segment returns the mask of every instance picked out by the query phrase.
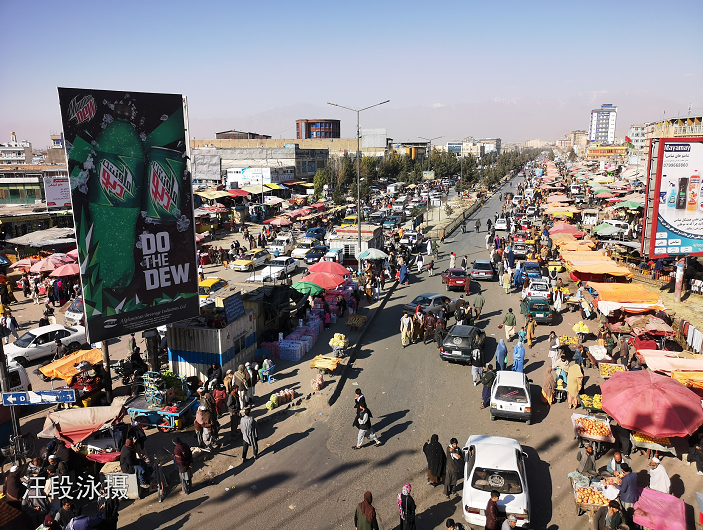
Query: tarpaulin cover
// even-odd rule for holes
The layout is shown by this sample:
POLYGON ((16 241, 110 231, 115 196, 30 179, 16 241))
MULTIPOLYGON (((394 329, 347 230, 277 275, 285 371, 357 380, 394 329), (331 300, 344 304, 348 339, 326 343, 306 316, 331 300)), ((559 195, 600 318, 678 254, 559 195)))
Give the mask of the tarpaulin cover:
POLYGON ((596 245, 593 242, 589 241, 582 242, 572 241, 565 241, 563 242, 555 241, 555 245, 561 249, 559 250, 574 251, 587 251, 596 245))
POLYGON ((73 379, 78 373, 76 366, 83 361, 87 361, 91 366, 96 364, 102 362, 102 351, 99 349, 93 349, 89 350, 79 350, 71 354, 40 368, 41 373, 48 378, 56 378, 63 379, 69 385, 73 384, 73 379))
POLYGON ((703 358, 701 355, 699 359, 682 358, 677 356, 677 352, 645 349, 641 349, 637 351, 644 359, 647 366, 650 370, 669 373, 676 371, 684 371, 697 372, 703 374, 703 358))
POLYGON ((633 277, 633 273, 629 268, 620 266, 613 262, 583 262, 573 266, 574 272, 585 274, 595 274, 602 275, 606 274, 611 276, 626 277, 630 278, 633 277))
POLYGON ((119 461, 121 453, 116 451, 112 452, 94 453, 85 455, 87 460, 97 462, 103 464, 110 462, 119 461))
POLYGON ((633 521, 643 527, 649 528, 653 530, 687 530, 686 517, 686 510, 685 503, 680 499, 668 494, 646 488, 640 490, 640 496, 638 501, 634 505, 634 512, 633 521))
POLYGON ((674 379, 680 382, 687 387, 699 389, 703 389, 703 372, 676 371, 672 371, 670 375, 674 379))
POLYGON ((95 432, 120 422, 126 412, 124 405, 129 396, 121 396, 114 398, 111 406, 101 406, 70 409, 54 412, 50 412, 46 418, 43 430, 37 436, 43 438, 57 438, 69 444, 76 444, 86 439, 95 432))
POLYGON ((639 284, 631 283, 627 284, 607 283, 588 282, 589 287, 593 288, 598 292, 598 296, 601 301, 641 303, 662 304, 658 295, 649 291, 639 284))
POLYGON ((669 336, 674 334, 673 328, 661 319, 652 315, 643 315, 639 316, 629 316, 625 318, 626 323, 631 327, 634 334, 638 336, 646 333, 652 335, 669 336))
POLYGON ((561 257, 566 261, 576 260, 587 261, 600 261, 604 259, 605 253, 597 250, 593 251, 585 250, 587 251, 571 251, 561 250, 561 257))

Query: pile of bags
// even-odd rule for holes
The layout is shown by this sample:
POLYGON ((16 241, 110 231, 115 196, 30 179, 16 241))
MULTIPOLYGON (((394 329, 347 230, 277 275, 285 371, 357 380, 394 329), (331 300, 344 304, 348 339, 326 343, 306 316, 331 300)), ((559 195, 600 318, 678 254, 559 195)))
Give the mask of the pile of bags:
POLYGON ((311 379, 311 384, 313 391, 320 391, 324 386, 323 376, 322 374, 318 374, 316 378, 312 380, 311 379))
POLYGON ((349 341, 344 334, 339 333, 335 333, 333 337, 329 342, 329 345, 335 347, 349 347, 349 341))
POLYGON ((589 333, 589 327, 582 321, 577 322, 572 328, 574 332, 579 333, 589 333))
POLYGON ((277 407, 289 402, 293 400, 295 394, 293 390, 289 389, 284 389, 276 393, 271 395, 270 400, 267 402, 266 407, 268 410, 272 410, 277 407))

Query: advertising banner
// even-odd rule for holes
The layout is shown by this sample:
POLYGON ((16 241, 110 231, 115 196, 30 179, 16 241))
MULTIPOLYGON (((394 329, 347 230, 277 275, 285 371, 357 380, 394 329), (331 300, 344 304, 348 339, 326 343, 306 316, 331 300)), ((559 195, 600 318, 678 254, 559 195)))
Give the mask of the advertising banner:
POLYGON ((70 186, 68 177, 44 177, 44 184, 47 208, 71 208, 71 197, 70 186))
POLYGON ((89 341, 95 342, 197 316, 199 309, 191 178, 187 161, 188 148, 183 97, 178 94, 158 94, 67 88, 58 88, 70 180, 71 197, 77 240, 86 325, 89 341))
POLYGON ((651 212, 651 218, 648 222, 649 238, 649 246, 648 253, 650 258, 667 257, 671 255, 703 255, 703 203, 701 175, 703 171, 703 138, 659 139, 657 156, 652 153, 651 171, 657 170, 649 184, 647 212, 651 212))

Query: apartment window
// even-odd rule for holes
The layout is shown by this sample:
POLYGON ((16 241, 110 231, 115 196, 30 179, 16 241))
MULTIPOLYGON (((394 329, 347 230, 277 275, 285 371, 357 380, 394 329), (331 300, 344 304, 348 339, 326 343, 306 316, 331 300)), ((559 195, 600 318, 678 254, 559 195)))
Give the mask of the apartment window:
POLYGON ((356 245, 354 244, 345 244, 343 248, 343 253, 345 258, 355 258, 356 249, 356 245))

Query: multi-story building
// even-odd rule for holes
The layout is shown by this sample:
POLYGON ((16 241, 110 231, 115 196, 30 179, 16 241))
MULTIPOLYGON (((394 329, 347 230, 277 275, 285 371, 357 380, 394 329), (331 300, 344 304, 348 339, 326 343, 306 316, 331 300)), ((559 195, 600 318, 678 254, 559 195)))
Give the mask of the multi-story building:
POLYGON ((44 177, 68 177, 67 165, 29 165, 25 164, 11 167, 0 166, 0 204, 33 204, 44 201, 44 177))
POLYGON ((523 147, 526 148, 540 148, 543 146, 544 142, 543 142, 539 139, 531 139, 533 140, 528 140, 523 143, 523 147))
POLYGON ((635 124, 631 125, 628 131, 627 137, 629 137, 634 148, 629 149, 631 156, 640 156, 645 154, 648 141, 646 137, 646 133, 647 123, 643 123, 641 124, 635 124))
POLYGON ((620 163, 624 162, 627 154, 627 147, 623 145, 603 144, 597 142, 587 145, 585 157, 587 160, 600 161, 610 161, 620 163))
POLYGON ((18 142, 14 130, 11 134, 10 142, 6 143, 0 143, 0 165, 13 165, 11 166, 30 164, 33 156, 31 143, 25 140, 18 142))
POLYGON ((558 139, 556 142, 556 147, 563 150, 569 149, 571 146, 571 142, 569 137, 567 136, 568 137, 558 139))
POLYGON ((501 138, 484 138, 477 141, 484 146, 484 150, 485 154, 488 154, 495 151, 499 155, 501 152, 501 138))
POLYGON ((271 136, 251 132, 247 132, 232 130, 228 130, 230 131, 216 132, 216 139, 271 139, 271 136))
POLYGON ((301 149, 298 144, 293 143, 278 147, 196 147, 192 148, 193 168, 193 184, 210 186, 222 184, 223 176, 231 169, 258 168, 270 168, 269 178, 274 178, 270 182, 271 189, 275 189, 276 175, 287 175, 291 180, 302 179, 311 179, 318 170, 326 167, 329 157, 329 151, 325 149, 301 149))
POLYGON ((595 142, 611 144, 615 142, 615 136, 617 112, 617 107, 611 104, 604 104, 598 109, 591 110, 591 115, 589 131, 589 136, 588 138, 590 142, 595 142))
POLYGON ((645 125, 645 139, 648 140, 655 138, 675 138, 698 137, 703 136, 703 115, 696 116, 674 117, 656 122, 652 122, 645 125))
POLYGON ((67 163, 65 154, 63 134, 52 134, 50 136, 51 143, 49 148, 46 152, 44 159, 44 163, 48 165, 66 165, 67 163))
POLYGON ((340 127, 340 120, 328 119, 300 119, 296 121, 296 139, 326 138, 341 138, 340 127))

